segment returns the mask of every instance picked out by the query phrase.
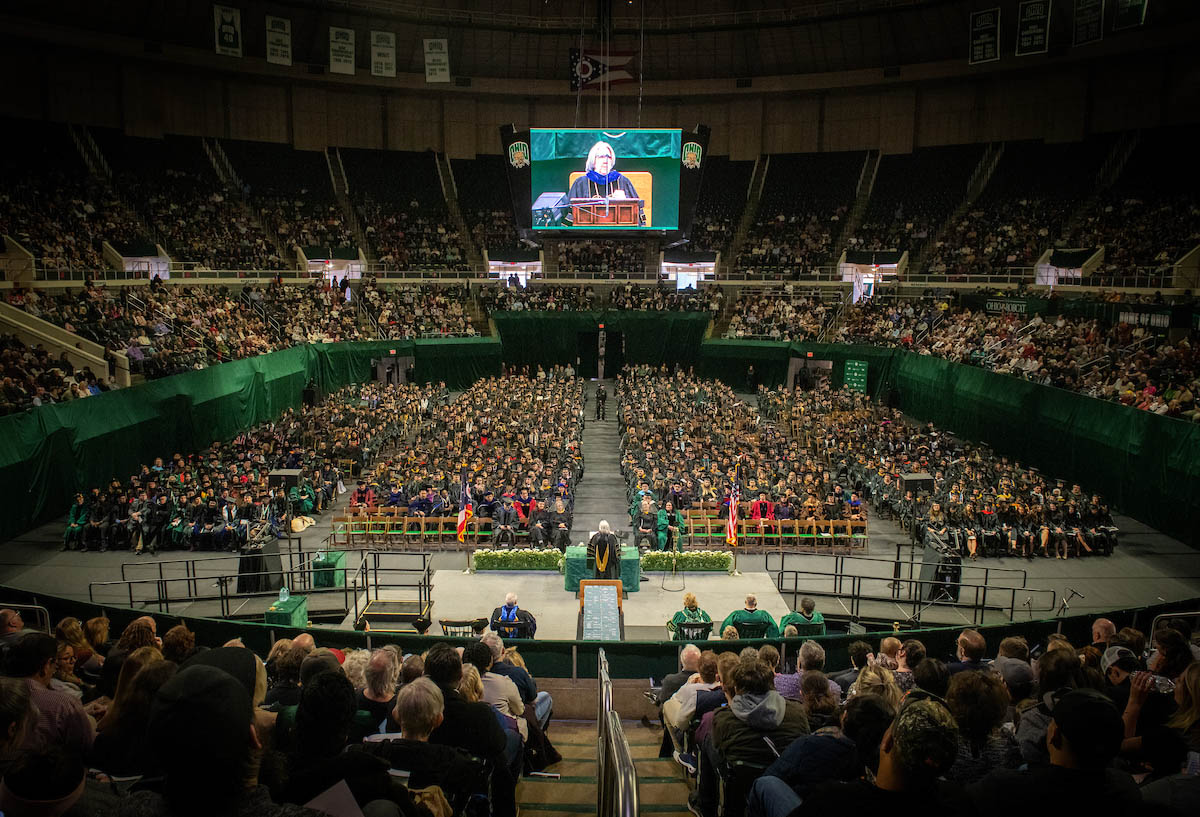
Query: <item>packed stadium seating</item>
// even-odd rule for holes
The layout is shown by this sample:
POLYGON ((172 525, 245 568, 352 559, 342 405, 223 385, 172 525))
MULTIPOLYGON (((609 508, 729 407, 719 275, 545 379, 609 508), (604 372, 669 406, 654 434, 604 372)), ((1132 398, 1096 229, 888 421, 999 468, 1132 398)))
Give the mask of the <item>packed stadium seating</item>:
POLYGON ((466 254, 456 230, 450 221, 434 156, 431 152, 419 153, 344 149, 339 151, 345 166, 351 199, 355 204, 372 248, 379 262, 397 269, 423 269, 428 268, 467 269, 466 254))
POLYGON ((739 270, 766 273, 780 277, 792 277, 831 263, 835 243, 843 228, 846 215, 854 202, 856 189, 865 159, 865 153, 853 151, 844 153, 772 155, 755 222, 741 247, 736 263, 739 270))

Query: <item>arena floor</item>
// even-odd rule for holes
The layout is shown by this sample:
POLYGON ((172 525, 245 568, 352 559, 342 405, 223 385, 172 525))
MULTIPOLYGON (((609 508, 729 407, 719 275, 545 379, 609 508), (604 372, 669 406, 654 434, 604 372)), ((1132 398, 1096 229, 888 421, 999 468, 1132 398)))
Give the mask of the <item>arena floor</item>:
MULTIPOLYGON (((1071 589, 1080 594, 1070 600, 1070 614, 1083 614, 1200 597, 1200 553, 1128 517, 1117 516, 1121 542, 1114 556, 1058 561, 1051 559, 984 559, 964 565, 963 583, 1023 588, 1014 594, 998 591, 991 599, 1006 608, 983 613, 978 621, 965 607, 936 605, 921 612, 923 625, 993 624, 1008 621, 1011 602, 1017 619, 1054 617, 1071 589), (1021 605, 1026 598, 1034 599, 1029 609, 1021 605)), ((0 553, 0 584, 81 600, 89 599, 89 582, 119 582, 124 564, 126 578, 184 577, 184 560, 193 556, 205 559, 203 576, 236 575, 237 556, 179 552, 137 557, 127 552, 59 552, 65 517, 5 543, 0 553)), ((574 639, 579 606, 574 594, 563 591, 561 577, 550 574, 464 575, 466 553, 442 551, 431 554, 433 620, 487 616, 510 589, 523 596, 523 605, 539 614, 539 634, 545 637, 574 639)), ((739 552, 736 565, 740 576, 690 574, 684 580, 668 579, 664 591, 660 573, 652 575, 631 598, 626 614, 626 639, 639 640, 666 637, 661 625, 680 604, 683 580, 713 618, 721 620, 750 591, 758 593, 761 605, 777 616, 791 604, 791 591, 780 595, 767 568, 779 569, 779 558, 739 552)), ((615 398, 609 401, 608 421, 594 421, 590 394, 583 443, 587 467, 577 492, 572 541, 583 541, 604 517, 618 530, 628 524, 624 479, 620 476, 615 398)), ((871 519, 868 529, 870 543, 863 555, 877 560, 846 562, 845 570, 861 577, 863 595, 888 596, 895 558, 911 559, 907 535, 889 520, 871 519)), ((797 578, 797 591, 814 595, 826 616, 843 617, 845 583, 839 587, 823 574, 835 570, 834 558, 825 554, 788 555, 785 569, 812 572, 797 578)), ((858 611, 862 618, 881 622, 902 621, 913 614, 913 606, 885 601, 863 601, 858 611)), ((347 593, 310 594, 309 615, 326 617, 335 624, 344 620, 347 593)), ((259 617, 272 602, 269 596, 235 598, 230 617, 259 617)), ((167 612, 177 615, 221 616, 217 601, 173 602, 167 612)), ((94 588, 94 602, 128 607, 130 591, 124 584, 94 588)), ((303 550, 316 551, 329 535, 330 512, 300 537, 303 550)), ((133 607, 158 613, 154 585, 147 583, 136 588, 133 607)), ((212 579, 198 582, 200 592, 216 594, 212 579)), ((182 588, 173 582, 172 597, 182 588)))

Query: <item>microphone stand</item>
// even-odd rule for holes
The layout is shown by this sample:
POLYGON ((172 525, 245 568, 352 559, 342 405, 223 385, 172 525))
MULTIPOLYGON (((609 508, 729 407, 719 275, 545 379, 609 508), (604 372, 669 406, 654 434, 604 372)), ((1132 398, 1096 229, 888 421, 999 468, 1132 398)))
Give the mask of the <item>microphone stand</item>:
POLYGON ((1073 589, 1069 588, 1065 588, 1070 592, 1068 596, 1063 598, 1058 611, 1056 615, 1059 617, 1063 616, 1065 612, 1069 612, 1070 608, 1069 601, 1076 597, 1082 597, 1082 595, 1073 589))

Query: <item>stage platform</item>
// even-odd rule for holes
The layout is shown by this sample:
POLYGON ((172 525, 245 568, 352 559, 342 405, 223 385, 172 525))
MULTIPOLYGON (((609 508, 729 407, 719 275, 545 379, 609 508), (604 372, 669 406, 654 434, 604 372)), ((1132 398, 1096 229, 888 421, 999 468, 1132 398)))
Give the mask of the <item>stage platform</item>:
MULTIPOLYGON (((1071 600, 1070 613, 1084 614, 1200 597, 1200 553, 1128 517, 1116 518, 1122 532, 1119 548, 1113 557, 1068 560, 985 559, 969 565, 969 569, 990 567, 1025 569, 1028 589, 1056 591, 1060 600, 1070 587, 1083 595, 1071 600)), ((34 530, 0 547, 0 584, 80 600, 89 599, 89 583, 121 580, 123 563, 126 575, 149 579, 161 569, 167 577, 183 576, 182 558, 207 555, 217 572, 237 573, 237 555, 170 553, 137 557, 127 552, 85 553, 59 551, 64 521, 60 520, 34 530)), ((500 573, 463 575, 468 557, 462 552, 432 553, 434 619, 485 616, 513 589, 539 618, 539 637, 575 638, 578 602, 562 589, 561 574, 500 573), (569 608, 568 620, 556 621, 569 608)), ((718 574, 685 574, 687 589, 697 594, 702 606, 716 619, 741 606, 745 592, 753 591, 773 616, 785 611, 792 598, 779 596, 773 577, 766 572, 767 556, 738 553, 737 565, 741 578, 718 574)), ((659 639, 666 633, 661 624, 682 604, 682 592, 661 592, 659 574, 650 574, 626 609, 626 639, 659 639)), ((893 523, 875 518, 869 524, 870 544, 865 555, 885 561, 859 566, 860 573, 877 581, 874 591, 886 584, 898 544, 908 540, 893 523)), ((347 608, 341 592, 317 595, 310 599, 310 614, 328 627, 343 619, 347 608)), ((972 617, 959 607, 933 607, 922 616, 926 625, 966 625, 972 617)), ((864 617, 887 622, 904 619, 903 608, 887 602, 863 602, 859 611, 864 617)), ((172 602, 169 614, 217 617, 222 614, 216 601, 172 602)), ((97 589, 93 598, 99 604, 130 607, 128 589, 122 584, 97 589)), ((269 597, 238 597, 231 613, 258 618, 270 603, 269 597)), ((305 551, 317 550, 328 535, 329 514, 301 536, 305 551)), ((811 571, 828 571, 833 561, 829 556, 805 554, 789 558, 811 571)), ((836 596, 817 596, 819 608, 829 616, 844 615, 836 596)), ((157 605, 135 597, 132 608, 157 613, 157 605)), ((985 624, 1007 622, 1007 612, 987 614, 985 624)), ((803 589, 814 594, 823 588, 816 579, 803 589)), ((1030 614, 1018 605, 1015 618, 1025 620, 1030 614)), ((1051 618, 1055 613, 1039 612, 1034 618, 1051 618)))
MULTIPOLYGON (((563 576, 555 572, 529 571, 487 571, 469 574, 459 570, 437 570, 433 577, 433 634, 440 634, 439 620, 463 620, 489 616, 494 608, 503 604, 508 591, 518 593, 520 607, 532 613, 538 620, 537 638, 549 640, 572 640, 577 638, 579 603, 577 595, 563 589, 563 576)), ((786 602, 776 590, 770 575, 755 572, 732 576, 725 573, 645 574, 639 591, 626 594, 623 603, 625 641, 656 641, 670 638, 664 624, 682 607, 683 592, 695 593, 701 605, 719 623, 730 611, 742 608, 747 593, 756 593, 759 606, 777 619, 789 612, 786 602)), ((379 597, 387 601, 390 591, 383 590, 379 597)), ((343 625, 352 626, 349 616, 343 625)))

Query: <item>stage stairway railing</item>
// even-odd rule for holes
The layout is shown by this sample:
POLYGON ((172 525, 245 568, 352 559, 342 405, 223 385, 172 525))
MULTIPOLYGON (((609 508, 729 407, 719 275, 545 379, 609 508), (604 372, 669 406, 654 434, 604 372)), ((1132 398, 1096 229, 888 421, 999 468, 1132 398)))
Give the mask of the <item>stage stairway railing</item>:
POLYGON ((1036 589, 954 582, 953 590, 945 580, 848 575, 832 571, 794 569, 777 571, 776 576, 777 590, 786 598, 790 596, 792 609, 798 609, 799 600, 805 596, 830 597, 837 599, 853 622, 861 618, 875 619, 884 617, 875 610, 864 612, 863 602, 893 604, 902 617, 898 621, 910 624, 920 624, 922 615, 928 607, 950 608, 958 611, 964 622, 973 626, 984 624, 986 612, 1007 612, 1009 621, 1015 620, 1017 607, 1026 607, 1031 620, 1036 613, 1054 613, 1057 603, 1057 592, 1052 589, 1036 589), (971 618, 961 615, 964 609, 970 611, 971 618), (927 598, 931 589, 935 595, 934 599, 927 598))
MULTIPOLYGON (((789 569, 799 569, 789 564, 803 558, 808 566, 813 558, 833 560, 832 571, 847 578, 869 572, 871 565, 886 565, 891 571, 892 578, 916 579, 923 562, 912 557, 912 547, 899 542, 896 546, 896 559, 877 557, 831 553, 792 551, 768 551, 764 553, 766 573, 775 573, 789 569), (901 551, 905 548, 910 548, 910 557, 901 558, 901 551)), ((993 566, 985 562, 965 562, 961 565, 962 579, 971 578, 973 584, 992 586, 1011 586, 1017 589, 1026 589, 1028 580, 1028 571, 1023 568, 1009 568, 993 566)))
POLYGON ((128 562, 121 564, 121 580, 89 582, 87 599, 94 603, 114 603, 118 598, 132 608, 153 609, 163 613, 199 602, 218 602, 219 618, 236 617, 246 599, 277 597, 279 585, 286 586, 290 593, 342 600, 339 605, 314 611, 324 614, 353 612, 355 621, 371 600, 379 600, 383 591, 410 590, 422 610, 431 604, 432 555, 426 552, 381 551, 367 548, 343 548, 347 560, 343 566, 322 565, 318 568, 314 563, 328 551, 284 550, 279 555, 282 564, 279 569, 246 570, 242 553, 146 562, 128 562), (318 588, 314 582, 317 570, 330 575, 341 575, 342 581, 318 588), (150 571, 150 576, 136 576, 140 570, 150 571))
POLYGON ((597 738, 598 748, 597 795, 598 817, 637 817, 640 811, 640 795, 635 764, 618 713, 613 710, 613 690, 605 651, 602 647, 598 652, 598 693, 597 738))

